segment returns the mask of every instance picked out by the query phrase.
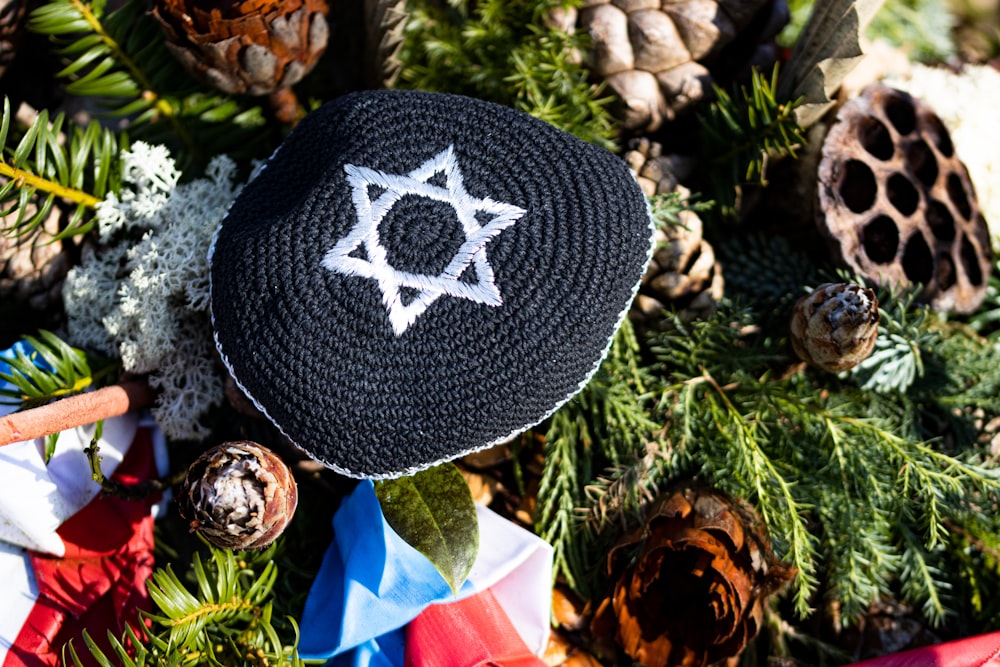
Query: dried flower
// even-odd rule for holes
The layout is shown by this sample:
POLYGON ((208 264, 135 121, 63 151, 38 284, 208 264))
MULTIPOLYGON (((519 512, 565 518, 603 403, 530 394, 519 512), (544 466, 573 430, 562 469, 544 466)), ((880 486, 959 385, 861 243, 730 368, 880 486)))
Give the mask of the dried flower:
POLYGON ((191 528, 217 547, 235 550, 264 549, 279 536, 291 520, 297 505, 297 487, 289 468, 274 452, 256 443, 248 441, 234 441, 215 446, 202 454, 189 467, 178 497, 178 509, 191 528))
POLYGON ((897 286, 922 284, 920 299, 938 311, 970 313, 976 310, 985 298, 992 261, 990 234, 967 171, 945 126, 926 101, 882 84, 870 84, 860 96, 843 103, 824 141, 817 172, 820 215, 816 220, 836 260, 872 282, 897 286))
POLYGON ((840 372, 854 367, 871 354, 878 334, 879 315, 877 299, 873 290, 851 283, 826 283, 819 286, 810 294, 800 299, 793 308, 790 326, 790 343, 797 356, 815 367, 831 372, 840 372))

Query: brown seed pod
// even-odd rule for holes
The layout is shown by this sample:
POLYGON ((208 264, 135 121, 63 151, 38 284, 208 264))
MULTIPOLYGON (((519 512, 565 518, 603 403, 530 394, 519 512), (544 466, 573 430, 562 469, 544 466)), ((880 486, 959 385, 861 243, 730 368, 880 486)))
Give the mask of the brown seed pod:
POLYGON ((232 441, 216 446, 203 453, 189 467, 178 496, 178 506, 181 516, 189 523, 191 528, 217 547, 234 550, 253 550, 265 548, 277 538, 290 522, 297 504, 297 487, 289 468, 274 452, 252 441, 232 441))
POLYGON ((896 285, 923 284, 921 298, 937 310, 964 313, 975 312, 986 295, 992 259, 988 228, 964 163, 960 160, 946 128, 927 102, 877 82, 865 88, 862 95, 843 104, 824 142, 818 170, 819 230, 826 238, 836 260, 874 282, 896 285))
POLYGON ((794 351, 801 359, 818 368, 835 373, 852 368, 869 356, 873 349, 878 332, 879 315, 877 298, 873 290, 851 283, 827 283, 819 286, 810 294, 800 299, 793 308, 790 326, 790 341, 794 351))

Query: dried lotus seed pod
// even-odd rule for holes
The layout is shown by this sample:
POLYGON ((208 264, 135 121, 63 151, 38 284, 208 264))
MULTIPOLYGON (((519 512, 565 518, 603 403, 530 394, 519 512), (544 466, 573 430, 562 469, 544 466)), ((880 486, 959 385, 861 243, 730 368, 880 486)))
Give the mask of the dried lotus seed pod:
POLYGON ((790 341, 796 355, 814 367, 834 373, 850 369, 858 364, 871 354, 877 337, 879 319, 878 302, 873 290, 851 283, 827 283, 819 286, 810 294, 800 299, 793 308, 790 326, 790 341))
POLYGON ((939 311, 974 313, 986 295, 992 259, 988 228, 964 163, 960 161, 945 125, 926 102, 881 83, 866 87, 862 95, 843 104, 824 142, 818 172, 820 213, 817 222, 837 261, 873 282, 895 285, 923 284, 921 299, 939 311))
POLYGON ((178 497, 179 512, 191 528, 217 547, 234 550, 254 550, 266 548, 283 532, 293 516, 297 503, 297 487, 289 468, 274 452, 256 443, 248 441, 232 441, 216 446, 203 453, 189 467, 178 497))

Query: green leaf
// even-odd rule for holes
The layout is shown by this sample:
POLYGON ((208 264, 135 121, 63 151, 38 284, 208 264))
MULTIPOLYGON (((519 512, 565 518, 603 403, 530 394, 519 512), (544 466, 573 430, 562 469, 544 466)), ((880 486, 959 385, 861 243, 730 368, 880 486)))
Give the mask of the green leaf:
POLYGON ((405 541, 430 560, 455 593, 466 579, 478 552, 479 538, 476 511, 467 483, 455 465, 448 463, 428 469, 407 477, 375 482, 375 490, 387 522, 405 541))

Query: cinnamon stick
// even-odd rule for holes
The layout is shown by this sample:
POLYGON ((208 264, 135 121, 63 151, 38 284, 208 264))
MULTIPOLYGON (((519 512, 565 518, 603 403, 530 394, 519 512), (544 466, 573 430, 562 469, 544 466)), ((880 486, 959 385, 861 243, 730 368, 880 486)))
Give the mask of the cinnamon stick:
POLYGON ((0 446, 33 439, 144 408, 152 404, 154 394, 145 379, 133 379, 85 393, 64 398, 45 405, 13 413, 0 418, 0 446))

